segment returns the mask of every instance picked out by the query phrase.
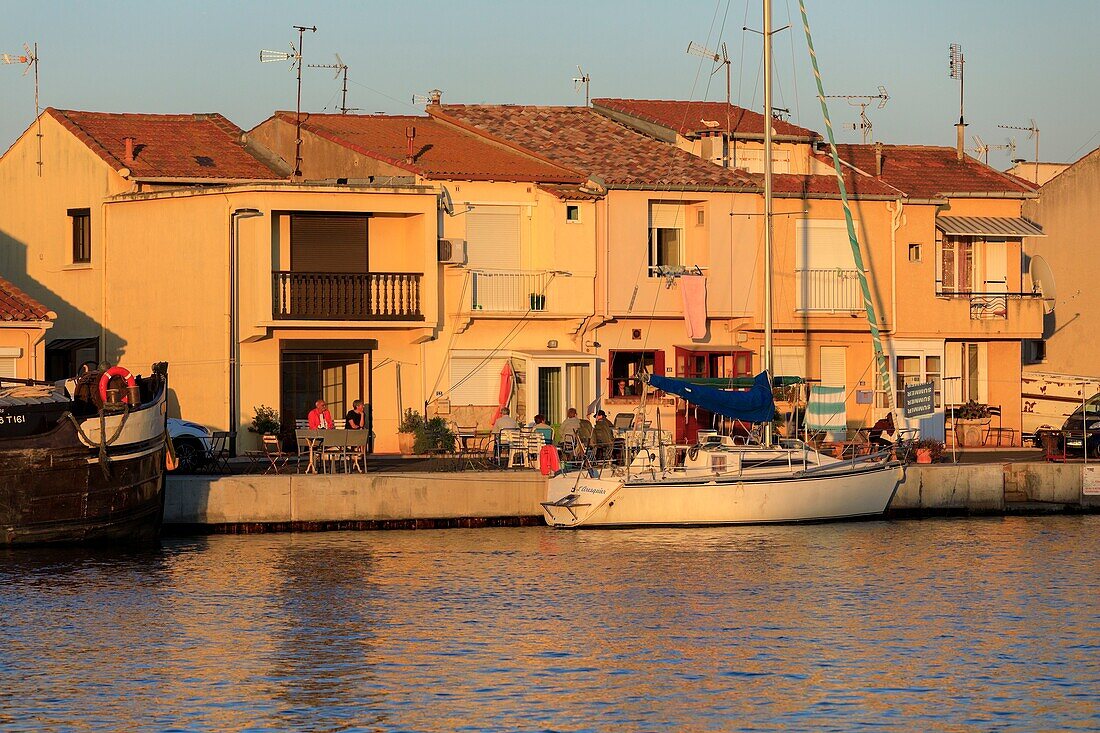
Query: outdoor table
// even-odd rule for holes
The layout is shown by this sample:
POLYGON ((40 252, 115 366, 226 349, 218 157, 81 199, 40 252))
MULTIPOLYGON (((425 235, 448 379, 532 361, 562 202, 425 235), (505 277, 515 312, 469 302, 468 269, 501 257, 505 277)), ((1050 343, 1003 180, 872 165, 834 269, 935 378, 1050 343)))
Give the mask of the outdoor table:
POLYGON ((305 473, 317 473, 316 459, 318 452, 318 447, 331 447, 338 448, 363 447, 367 445, 369 438, 369 431, 365 430, 311 429, 297 429, 296 437, 306 442, 309 450, 309 460, 305 473))

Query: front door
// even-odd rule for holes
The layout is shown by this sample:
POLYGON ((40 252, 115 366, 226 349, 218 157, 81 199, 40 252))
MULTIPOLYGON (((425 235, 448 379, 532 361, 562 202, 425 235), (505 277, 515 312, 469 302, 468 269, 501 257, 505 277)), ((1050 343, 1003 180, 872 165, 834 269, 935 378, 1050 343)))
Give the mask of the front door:
MULTIPOLYGON (((751 351, 713 352, 697 351, 676 347, 676 374, 677 378, 700 379, 718 379, 751 376, 751 351)), ((699 429, 716 429, 721 427, 716 420, 714 414, 682 400, 678 400, 675 425, 675 438, 678 443, 696 443, 699 429)))
POLYGON ((292 436, 297 422, 306 420, 317 399, 323 399, 335 420, 343 419, 355 400, 361 400, 366 404, 367 428, 371 427, 369 354, 283 351, 281 355, 280 372, 280 415, 284 433, 292 436))
POLYGON ((563 418, 561 407, 563 399, 562 388, 562 370, 561 366, 545 367, 539 366, 538 371, 538 412, 546 417, 548 423, 552 425, 559 425, 563 418))

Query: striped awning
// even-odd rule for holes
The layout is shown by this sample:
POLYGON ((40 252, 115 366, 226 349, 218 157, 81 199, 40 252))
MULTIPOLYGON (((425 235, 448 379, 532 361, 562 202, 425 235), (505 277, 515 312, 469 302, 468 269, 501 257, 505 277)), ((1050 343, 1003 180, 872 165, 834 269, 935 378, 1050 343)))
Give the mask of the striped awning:
POLYGON ((1008 238, 1046 236, 1040 226, 1026 219, 1017 217, 973 217, 937 216, 936 225, 939 230, 948 235, 1002 237, 1008 238))

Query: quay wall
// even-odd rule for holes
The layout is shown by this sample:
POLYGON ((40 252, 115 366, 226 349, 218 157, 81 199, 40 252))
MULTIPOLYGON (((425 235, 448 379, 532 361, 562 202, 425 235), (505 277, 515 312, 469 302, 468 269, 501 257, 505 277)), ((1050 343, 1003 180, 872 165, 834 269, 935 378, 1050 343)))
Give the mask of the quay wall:
MULTIPOLYGON (((217 531, 267 531, 290 530, 413 528, 541 524, 541 502, 545 497, 545 478, 533 471, 471 472, 446 473, 390 473, 359 475, 249 475, 169 477, 166 487, 165 524, 178 530, 217 531)), ((1081 464, 1018 463, 910 466, 887 513, 895 517, 958 514, 980 515, 1051 511, 1100 511, 1100 496, 1084 494, 1081 464)))

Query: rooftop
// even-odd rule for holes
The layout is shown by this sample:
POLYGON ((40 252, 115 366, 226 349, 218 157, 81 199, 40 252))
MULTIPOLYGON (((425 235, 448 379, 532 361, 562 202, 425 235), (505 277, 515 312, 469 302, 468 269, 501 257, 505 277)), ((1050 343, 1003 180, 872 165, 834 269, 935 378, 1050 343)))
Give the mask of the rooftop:
MULTIPOLYGON (((366 115, 311 114, 303 116, 303 129, 346 148, 430 179, 520 181, 556 183, 578 183, 586 180, 583 174, 499 144, 423 115, 366 115), (411 160, 406 160, 408 147, 407 128, 415 129, 411 160)), ((294 124, 294 112, 277 112, 276 117, 290 124, 294 124)))
MULTIPOLYGON (((601 98, 593 100, 592 105, 599 113, 604 110, 625 115, 670 129, 685 137, 696 136, 701 133, 728 131, 735 137, 743 136, 753 138, 762 137, 764 133, 764 114, 724 102, 601 98)), ((772 130, 777 135, 813 140, 821 138, 816 132, 781 120, 772 119, 772 130)))
POLYGON ((48 320, 54 317, 53 313, 47 308, 7 280, 0 277, 0 321, 20 321, 27 322, 48 320))
POLYGON ((758 185, 756 178, 743 171, 723 168, 628 128, 586 107, 562 106, 471 105, 429 106, 429 113, 437 118, 480 131, 493 138, 530 151, 593 177, 612 187, 639 186, 659 188, 752 188, 758 185))
MULTIPOLYGON (((844 161, 911 197, 928 198, 955 193, 979 193, 1015 195, 1033 193, 1036 189, 1026 181, 1001 172, 969 156, 959 160, 955 148, 943 146, 909 145, 882 145, 882 174, 876 177, 876 144, 842 144, 837 146, 839 158, 844 161)), ((831 155, 818 153, 819 160, 831 164, 831 155)))
POLYGON ((92 112, 56 109, 51 107, 44 112, 55 119, 116 170, 128 169, 133 178, 160 178, 184 180, 221 179, 270 179, 283 177, 248 151, 240 140, 242 130, 220 114, 176 114, 172 115, 92 112), (126 161, 126 138, 133 138, 133 161, 126 161))

